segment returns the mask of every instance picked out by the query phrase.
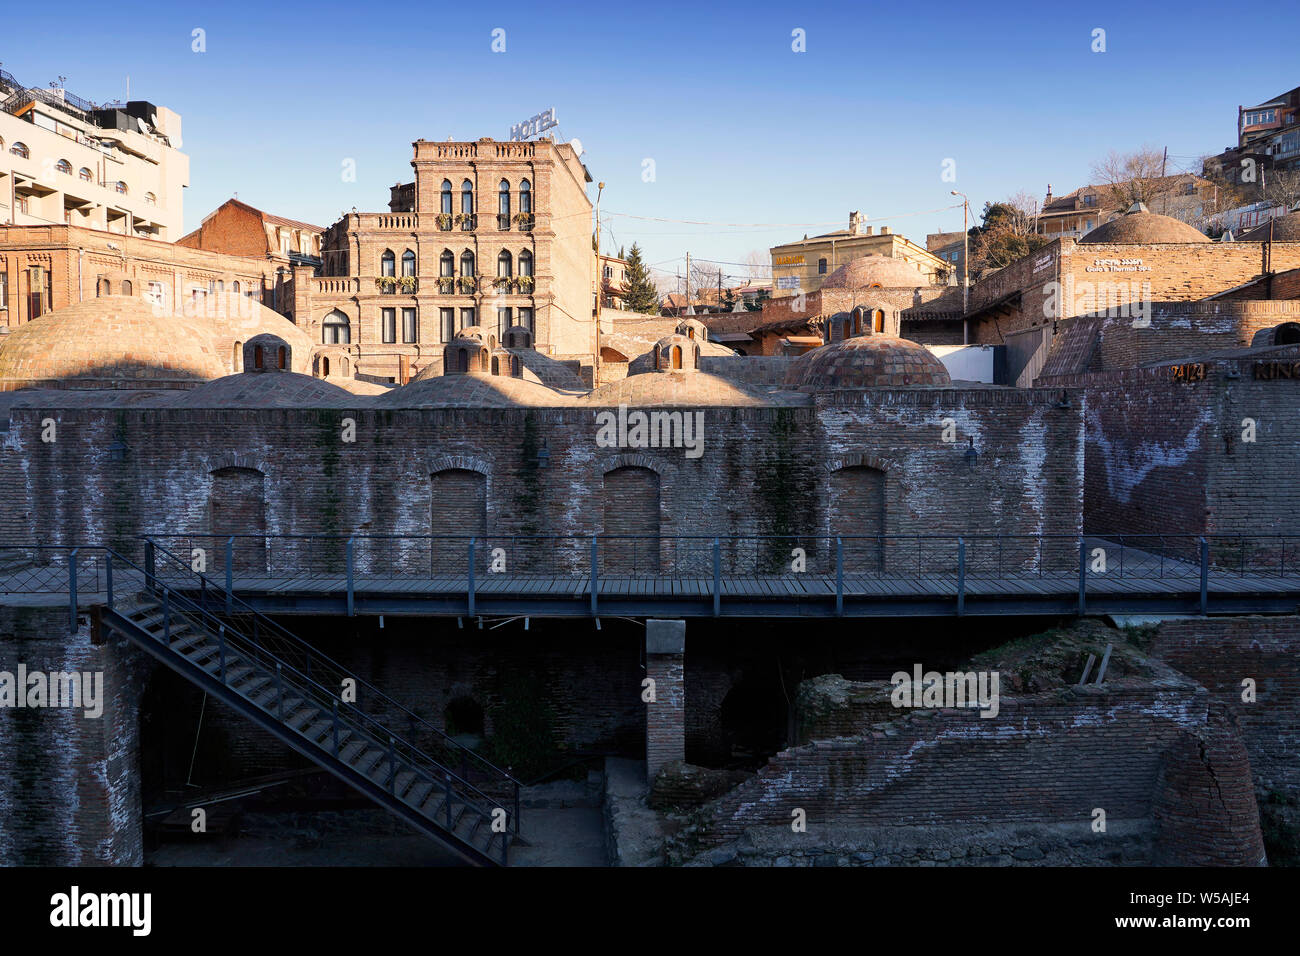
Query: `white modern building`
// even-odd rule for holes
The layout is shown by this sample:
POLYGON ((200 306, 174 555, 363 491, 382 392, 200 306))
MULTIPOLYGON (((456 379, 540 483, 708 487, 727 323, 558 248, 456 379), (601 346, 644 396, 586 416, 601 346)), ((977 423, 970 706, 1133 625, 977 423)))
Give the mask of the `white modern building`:
POLYGON ((121 234, 174 241, 182 236, 183 191, 189 181, 189 159, 181 150, 181 119, 176 113, 143 101, 97 105, 59 88, 28 88, 0 70, 0 225, 69 225, 121 234))

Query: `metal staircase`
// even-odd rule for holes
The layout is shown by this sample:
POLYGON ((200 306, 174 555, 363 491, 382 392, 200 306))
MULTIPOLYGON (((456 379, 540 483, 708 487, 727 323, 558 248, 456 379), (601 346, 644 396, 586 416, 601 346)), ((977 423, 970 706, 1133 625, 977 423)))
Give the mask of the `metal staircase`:
POLYGON ((204 574, 193 572, 181 559, 149 542, 144 570, 113 552, 108 552, 108 598, 101 621, 173 670, 408 823, 475 865, 506 865, 511 844, 519 838, 519 781, 461 745, 270 619, 258 613, 204 574), (114 596, 112 569, 143 574, 145 590, 114 596), (404 736, 391 728, 406 725, 404 736))

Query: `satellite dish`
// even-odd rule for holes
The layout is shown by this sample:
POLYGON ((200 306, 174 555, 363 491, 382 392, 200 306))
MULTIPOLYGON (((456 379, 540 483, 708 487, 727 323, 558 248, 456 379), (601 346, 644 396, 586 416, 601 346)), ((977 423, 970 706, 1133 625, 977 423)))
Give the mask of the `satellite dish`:
POLYGON ((580 157, 583 154, 584 150, 580 141, 577 137, 570 140, 570 145, 574 150, 576 155, 580 157))

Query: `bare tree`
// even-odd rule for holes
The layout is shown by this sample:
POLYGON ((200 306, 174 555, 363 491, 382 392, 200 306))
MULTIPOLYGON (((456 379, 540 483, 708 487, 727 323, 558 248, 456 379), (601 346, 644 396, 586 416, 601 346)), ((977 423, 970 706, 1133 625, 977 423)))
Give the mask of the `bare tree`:
POLYGON ((745 264, 744 269, 748 277, 752 281, 769 279, 772 274, 770 251, 760 249, 749 252, 745 258, 745 264))
POLYGON ((1285 210, 1290 211, 1300 200, 1300 170, 1285 171, 1281 170, 1268 170, 1263 175, 1265 185, 1264 190, 1267 198, 1282 206, 1285 210))
POLYGON ((1112 150, 1106 158, 1092 165, 1092 174, 1109 207, 1124 210, 1139 202, 1151 207, 1154 201, 1172 192, 1174 188, 1172 180, 1164 176, 1164 157, 1162 151, 1154 146, 1145 145, 1134 152, 1122 153, 1112 150))

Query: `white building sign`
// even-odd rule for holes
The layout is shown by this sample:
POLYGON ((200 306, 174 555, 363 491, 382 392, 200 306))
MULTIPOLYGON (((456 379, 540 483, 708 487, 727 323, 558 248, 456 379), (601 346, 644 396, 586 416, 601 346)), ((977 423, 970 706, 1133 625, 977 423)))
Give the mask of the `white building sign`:
POLYGON ((547 110, 511 127, 510 140, 515 141, 522 141, 539 134, 557 125, 554 107, 547 110))

